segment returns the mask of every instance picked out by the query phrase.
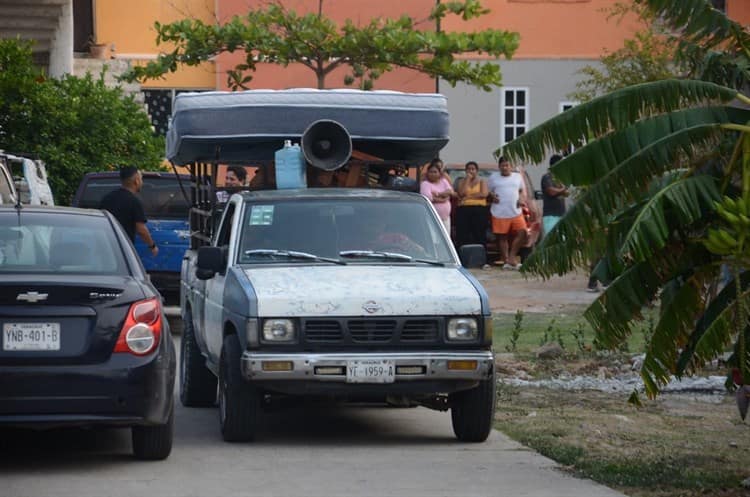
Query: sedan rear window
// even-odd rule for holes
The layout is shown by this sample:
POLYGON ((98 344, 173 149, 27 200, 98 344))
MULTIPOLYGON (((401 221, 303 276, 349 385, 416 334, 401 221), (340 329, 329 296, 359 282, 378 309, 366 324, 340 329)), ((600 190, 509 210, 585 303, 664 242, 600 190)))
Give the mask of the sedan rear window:
MULTIPOLYGON (((143 188, 137 195, 143 204, 147 219, 188 219, 189 205, 182 192, 177 178, 173 176, 150 176, 146 175, 143 179, 143 188)), ((86 183, 82 194, 76 206, 83 208, 99 209, 103 197, 108 193, 120 187, 120 181, 118 177, 91 177, 86 183)))
POLYGON ((48 272, 78 274, 130 274, 121 247, 108 219, 101 217, 62 213, 45 213, 23 212, 19 214, 14 213, 0 213, 0 273, 44 273, 48 272))

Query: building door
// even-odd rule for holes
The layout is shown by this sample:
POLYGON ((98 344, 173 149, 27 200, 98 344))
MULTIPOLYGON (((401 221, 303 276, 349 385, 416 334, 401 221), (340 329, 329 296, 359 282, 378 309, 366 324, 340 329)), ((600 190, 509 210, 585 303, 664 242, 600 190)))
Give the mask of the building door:
POLYGON ((74 36, 74 52, 88 52, 88 42, 93 39, 93 0, 73 0, 74 36))

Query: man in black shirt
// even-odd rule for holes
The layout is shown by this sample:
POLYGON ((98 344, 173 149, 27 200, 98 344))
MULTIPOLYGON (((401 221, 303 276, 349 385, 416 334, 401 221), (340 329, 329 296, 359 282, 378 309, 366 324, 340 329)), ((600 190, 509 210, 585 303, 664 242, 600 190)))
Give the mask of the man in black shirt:
POLYGON ((146 225, 147 221, 142 204, 136 195, 141 189, 143 182, 141 172, 135 167, 126 166, 120 169, 121 187, 107 194, 101 201, 100 208, 109 211, 123 227, 130 239, 134 242, 136 233, 140 236, 149 248, 153 256, 158 255, 158 248, 152 238, 146 225))
MULTIPOLYGON (((565 199, 568 195, 568 191, 567 187, 556 182, 549 171, 541 178, 541 187, 543 194, 543 226, 545 234, 549 233, 554 226, 565 213, 566 208, 565 203, 565 199)), ((549 160, 550 167, 563 158, 559 155, 553 155, 549 160)))

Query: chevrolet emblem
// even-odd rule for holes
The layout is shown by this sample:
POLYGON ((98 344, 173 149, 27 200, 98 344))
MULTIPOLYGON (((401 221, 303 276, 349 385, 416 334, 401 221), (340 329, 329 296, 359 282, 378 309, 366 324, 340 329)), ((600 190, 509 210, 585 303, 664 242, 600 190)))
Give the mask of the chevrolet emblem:
POLYGON ((39 293, 35 291, 31 291, 33 292, 29 292, 18 294, 16 301, 24 301, 30 303, 36 303, 47 299, 48 295, 47 293, 39 293))

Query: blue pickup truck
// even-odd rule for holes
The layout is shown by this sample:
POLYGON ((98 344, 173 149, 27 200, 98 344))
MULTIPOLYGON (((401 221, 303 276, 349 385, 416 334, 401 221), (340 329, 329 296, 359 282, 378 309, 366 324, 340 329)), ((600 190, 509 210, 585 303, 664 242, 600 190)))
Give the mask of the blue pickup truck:
MULTIPOLYGON (((180 275, 182 259, 189 244, 189 225, 188 221, 189 205, 180 185, 181 181, 187 187, 190 183, 189 175, 177 175, 173 173, 143 172, 143 187, 138 195, 143 204, 148 223, 148 227, 155 242, 159 247, 159 254, 154 257, 141 239, 136 237, 135 246, 146 270, 149 274, 154 285, 167 301, 176 301, 179 295, 180 275)), ((99 209, 102 198, 111 191, 121 186, 118 172, 98 172, 86 174, 79 185, 73 200, 74 207, 99 209)))

